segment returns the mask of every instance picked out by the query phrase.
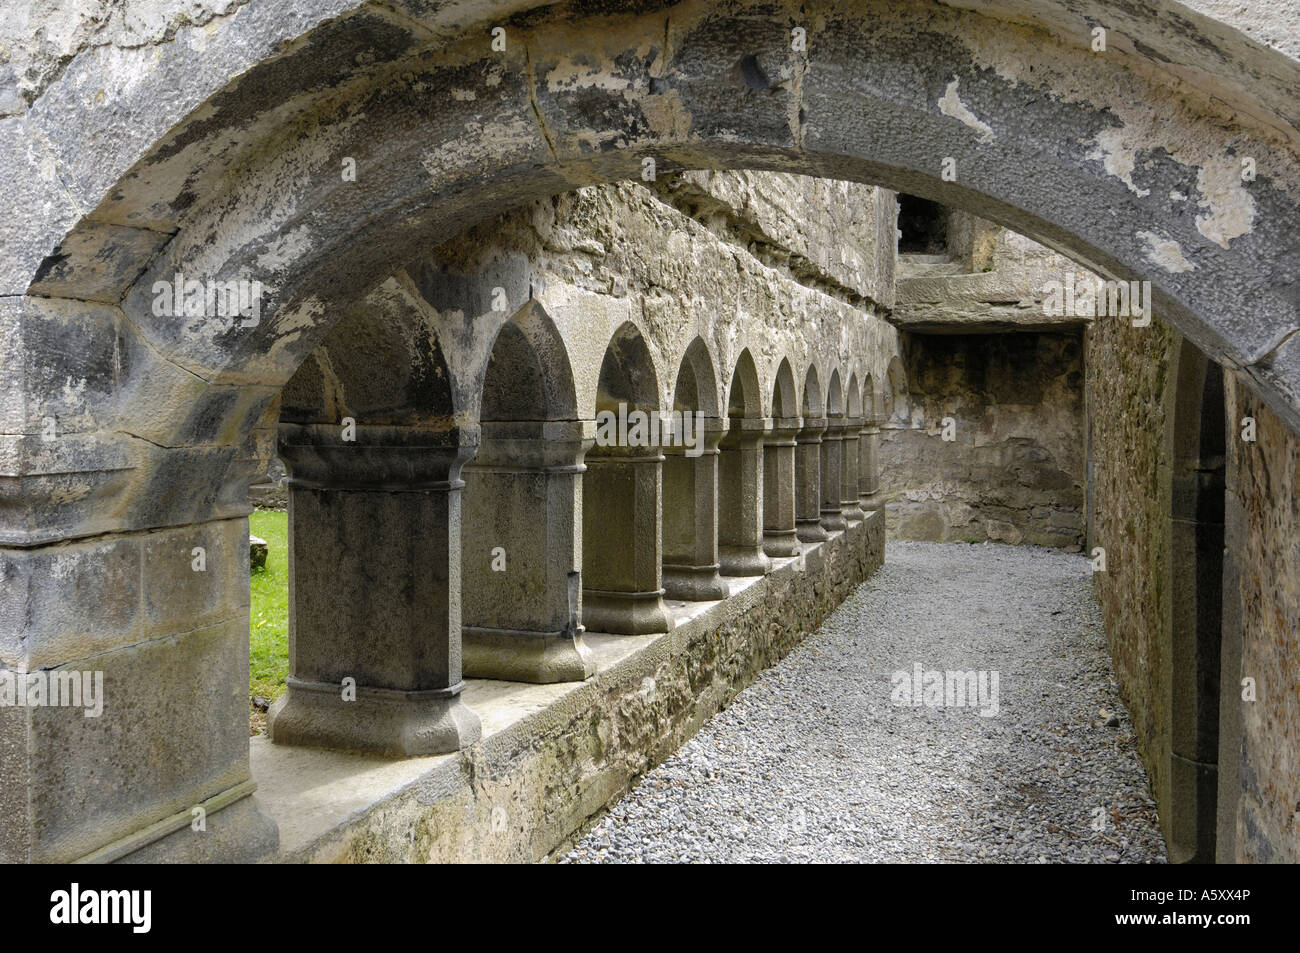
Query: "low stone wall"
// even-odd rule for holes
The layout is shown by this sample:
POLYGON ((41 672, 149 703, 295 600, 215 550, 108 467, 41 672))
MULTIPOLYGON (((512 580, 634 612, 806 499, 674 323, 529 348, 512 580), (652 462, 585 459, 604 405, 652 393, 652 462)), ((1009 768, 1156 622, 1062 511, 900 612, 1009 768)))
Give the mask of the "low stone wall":
POLYGON ((784 559, 765 577, 733 581, 733 595, 717 604, 675 604, 675 612, 695 612, 668 634, 642 637, 587 636, 600 665, 597 675, 582 684, 530 685, 485 681, 472 681, 464 698, 484 720, 484 739, 457 754, 394 762, 330 752, 278 747, 253 738, 252 761, 262 807, 281 827, 281 860, 321 862, 539 861, 551 856, 650 769, 671 754, 761 672, 787 654, 884 561, 885 514, 878 511, 824 543, 809 547, 802 561, 784 559))

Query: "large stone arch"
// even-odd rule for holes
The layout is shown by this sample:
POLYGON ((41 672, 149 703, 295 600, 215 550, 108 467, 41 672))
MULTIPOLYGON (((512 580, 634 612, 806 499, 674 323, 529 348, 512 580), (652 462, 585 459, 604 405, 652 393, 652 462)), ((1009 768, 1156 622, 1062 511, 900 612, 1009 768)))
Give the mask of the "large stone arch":
MULTIPOLYGON (((248 435, 272 396, 342 314, 410 254, 519 202, 586 183, 640 175, 646 157, 663 169, 699 167, 771 168, 874 182, 964 208, 1044 242, 1105 275, 1152 281, 1157 311, 1204 352, 1238 373, 1293 427, 1300 425, 1300 321, 1294 57, 1174 3, 1156 3, 1152 18, 1105 3, 960 10, 922 3, 842 2, 796 7, 769 2, 689 3, 600 17, 578 7, 483 2, 431 13, 417 3, 398 16, 377 6, 320 0, 289 16, 277 0, 263 0, 207 26, 207 44, 168 43, 145 83, 122 83, 112 50, 88 49, 14 121, 49 153, 45 166, 23 157, 14 165, 33 187, 13 225, 6 290, 28 296, 8 306, 22 349, 38 356, 12 388, 38 389, 43 327, 69 316, 44 297, 67 299, 99 348, 120 337, 141 356, 126 379, 100 380, 89 391, 84 433, 99 433, 95 451, 70 443, 57 465, 31 450, 20 471, 48 491, 75 472, 86 489, 46 512, 6 519, 5 541, 22 544, 79 532, 186 522, 193 514, 161 507, 117 506, 115 516, 91 513, 105 496, 134 495, 160 470, 207 498, 247 475, 216 452, 248 435), (179 274, 195 279, 260 279, 268 290, 257 326, 238 327, 153 314, 154 286, 179 274), (1108 51, 1094 54, 1086 41, 1093 23, 1112 23, 1108 51), (210 449, 207 467, 177 467, 177 450, 210 449), (487 26, 506 23, 507 49, 493 52, 487 26), (111 125, 129 108, 137 113, 126 134, 111 125), (794 28, 806 29, 806 52, 790 48, 794 28), (1256 179, 1242 182, 1241 159, 1254 159, 1256 179), (947 157, 956 160, 956 181, 940 178, 947 157), (356 160, 355 182, 341 175, 343 159, 356 160), (95 94, 112 108, 81 108, 95 94)), ((19 411, 17 434, 32 433, 34 406, 19 411)), ((527 292, 503 281, 512 305, 527 292)))
MULTIPOLYGON (((165 527, 186 527, 187 539, 242 518, 255 438, 277 394, 337 324, 406 263, 457 231, 535 197, 640 174, 651 157, 660 171, 700 167, 765 168, 873 182, 966 209, 1035 238, 1107 276, 1152 280, 1157 312, 1197 346, 1249 384, 1293 429, 1300 429, 1300 318, 1295 46, 1266 5, 1251 5, 1227 24, 1171 0, 1131 6, 1097 0, 991 0, 976 10, 878 0, 802 5, 759 2, 644 4, 616 16, 513 0, 432 7, 419 0, 383 5, 342 0, 253 0, 205 23, 168 30, 138 47, 88 43, 66 62, 23 74, 28 97, 19 113, 0 120, 15 206, 1 227, 0 382, 0 544, 21 547, 165 527), (155 306, 179 274, 189 281, 260 281, 267 289, 258 315, 217 322, 155 306), (1088 34, 1097 22, 1111 28, 1107 54, 1091 52, 1088 34), (58 418, 60 439, 47 448, 36 438, 46 416, 58 418), (491 51, 488 27, 506 25, 507 49, 491 51), (807 51, 792 49, 791 30, 806 29, 807 51), (1242 160, 1253 159, 1258 177, 1242 181, 1242 160), (955 159, 956 180, 941 178, 945 158, 955 159)), ((246 748, 231 742, 240 715, 228 704, 193 722, 195 734, 221 741, 167 804, 104 803, 126 820, 101 835, 113 838, 176 809, 220 792, 247 793, 246 748)), ((526 302, 532 291, 506 261, 472 286, 445 288, 467 321, 526 302)), ((69 860, 101 845, 52 833, 34 856, 69 860)), ((247 618, 222 619, 220 662, 233 671, 247 618)), ((453 692, 460 660, 449 655, 434 685, 418 684, 418 692, 453 692)), ((184 619, 161 633, 196 644, 219 636, 184 619)), ((56 660, 72 651, 66 632, 32 636, 56 660)), ((436 481, 454 492, 460 433, 436 481)), ((189 737, 157 756, 188 766, 189 737)), ((105 651, 140 641, 101 632, 105 651)), ((71 790, 61 777, 39 777, 32 787, 71 790)), ((473 441, 459 408, 448 423, 473 441)), ((450 508, 437 530, 454 539, 450 508)), ((463 743, 473 725, 447 727, 463 743)))

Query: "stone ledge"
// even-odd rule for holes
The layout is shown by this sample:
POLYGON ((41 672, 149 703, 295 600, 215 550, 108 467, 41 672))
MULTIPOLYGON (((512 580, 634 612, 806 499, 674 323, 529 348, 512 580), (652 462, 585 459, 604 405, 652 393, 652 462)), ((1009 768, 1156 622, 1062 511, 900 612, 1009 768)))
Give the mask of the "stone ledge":
POLYGON ((768 576, 729 579, 730 598, 710 603, 667 602, 678 624, 670 633, 641 636, 584 635, 596 661, 596 675, 586 682, 542 685, 468 679, 463 699, 483 720, 483 739, 457 754, 396 760, 273 745, 264 736, 251 739, 251 762, 261 808, 279 824, 281 862, 345 862, 538 861, 547 857, 646 772, 673 752, 760 673, 790 651, 884 561, 884 512, 876 511, 825 542, 808 547, 801 570, 797 559, 776 559, 768 576))

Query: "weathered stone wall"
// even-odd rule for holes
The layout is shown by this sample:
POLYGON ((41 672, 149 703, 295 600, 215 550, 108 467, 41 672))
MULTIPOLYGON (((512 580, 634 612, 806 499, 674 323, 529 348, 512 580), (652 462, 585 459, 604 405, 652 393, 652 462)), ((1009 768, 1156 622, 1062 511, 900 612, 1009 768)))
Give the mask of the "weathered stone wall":
POLYGON ((1128 321, 1097 321, 1085 336, 1086 394, 1089 456, 1088 546, 1106 549, 1106 571, 1094 575, 1116 674, 1135 727, 1153 794, 1164 815, 1169 803, 1169 696, 1161 635, 1169 593, 1161 581, 1168 577, 1169 560, 1168 545, 1169 484, 1163 461, 1170 363, 1179 345, 1178 336, 1157 321, 1147 328, 1133 328, 1128 321))
POLYGON ((984 335, 906 335, 904 344, 910 405, 907 425, 887 424, 880 434, 890 536, 903 539, 982 542, 988 540, 1079 549, 1083 533, 1082 347, 1079 335, 1067 333, 1020 333, 984 335), (943 440, 944 418, 955 421, 955 440, 943 440))
POLYGON ((653 358, 662 407, 671 408, 673 387, 685 352, 698 336, 705 341, 717 380, 713 405, 723 407, 738 357, 748 347, 756 364, 764 415, 770 416, 774 380, 782 359, 788 359, 801 396, 806 368, 815 367, 824 400, 832 373, 838 372, 844 389, 856 373, 859 387, 869 373, 879 381, 898 347, 896 330, 881 317, 883 307, 865 292, 892 288, 894 204, 877 189, 853 184, 818 184, 806 177, 772 173, 738 173, 726 178, 727 191, 710 182, 735 205, 724 229, 693 188, 666 183, 654 191, 635 181, 581 189, 517 209, 436 249, 426 267, 407 269, 447 327, 465 326, 444 344, 458 404, 474 412, 478 382, 504 315, 456 313, 464 306, 466 281, 479 283, 486 302, 492 285, 505 287, 511 301, 532 300, 543 308, 565 340, 581 412, 594 408, 597 374, 610 335, 623 321, 631 321, 644 336, 653 358), (848 212, 841 218, 830 215, 804 233, 791 224, 803 202, 834 187, 848 212), (827 257, 839 241, 852 265, 827 257))
POLYGON ((797 175, 702 171, 685 173, 658 181, 655 191, 670 204, 692 216, 721 238, 741 245, 765 263, 781 266, 805 283, 851 301, 867 300, 888 307, 894 303, 895 234, 896 200, 894 193, 847 182, 797 175))
POLYGON ((1043 307, 1047 282, 1064 283, 1068 273, 1080 280, 1096 281, 1096 276, 1046 247, 1022 235, 959 211, 951 211, 948 216, 947 261, 933 261, 940 256, 899 255, 894 321, 903 329, 936 333, 973 333, 984 331, 1075 329, 1085 326, 1092 317, 1075 314, 1048 315, 1043 307))
MULTIPOLYGON (((1300 441, 1229 373, 1225 373, 1227 471, 1222 680, 1220 723, 1219 771, 1229 779, 1219 794, 1219 860, 1295 862, 1300 856, 1300 763, 1300 693, 1295 676, 1296 657, 1300 657, 1300 595, 1295 582, 1300 563, 1300 441), (1256 440, 1239 439, 1245 417, 1256 420, 1256 440), (1254 679, 1255 701, 1241 699, 1240 679, 1254 679), (1233 644, 1239 640, 1240 664, 1236 671, 1233 644), (1226 823, 1229 853, 1223 854, 1226 823), (1240 802, 1229 800, 1240 787, 1240 802)), ((1166 828, 1175 814, 1170 758, 1173 724, 1169 623, 1174 575, 1188 571, 1171 553, 1171 429, 1174 425, 1173 374, 1182 339, 1157 321, 1149 328, 1134 328, 1124 321, 1098 320, 1085 337, 1089 457, 1089 547, 1104 547, 1107 571, 1094 574, 1117 678, 1136 727, 1148 775, 1166 828)))
POLYGON ((1300 651, 1300 439, 1254 396, 1234 381, 1226 390, 1229 429, 1239 431, 1242 418, 1253 417, 1257 427, 1256 441, 1230 440, 1237 479, 1229 488, 1241 518, 1240 536, 1235 540, 1240 592, 1241 676, 1255 679, 1257 700, 1241 702, 1240 802, 1236 828, 1237 860, 1300 863, 1300 681, 1296 678, 1300 651))

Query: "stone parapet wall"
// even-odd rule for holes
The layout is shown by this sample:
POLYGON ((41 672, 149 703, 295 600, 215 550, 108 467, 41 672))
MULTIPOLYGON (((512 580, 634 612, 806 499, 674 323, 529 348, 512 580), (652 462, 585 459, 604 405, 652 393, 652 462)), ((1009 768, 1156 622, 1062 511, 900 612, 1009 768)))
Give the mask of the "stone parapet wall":
POLYGON ((401 778, 380 763, 306 749, 285 749, 254 740, 253 769, 260 782, 259 801, 280 826, 283 862, 530 862, 544 859, 562 849, 649 770, 670 755, 755 678, 801 642, 859 584, 884 562, 884 521, 878 513, 808 551, 801 570, 796 560, 785 560, 773 572, 662 636, 640 638, 638 648, 581 685, 524 686, 488 683, 481 694, 467 693, 467 702, 484 716, 485 739, 454 755, 403 762, 401 778), (373 798, 357 801, 357 787, 340 780, 369 771, 373 798), (511 688, 543 699, 531 704, 509 698, 511 688))

